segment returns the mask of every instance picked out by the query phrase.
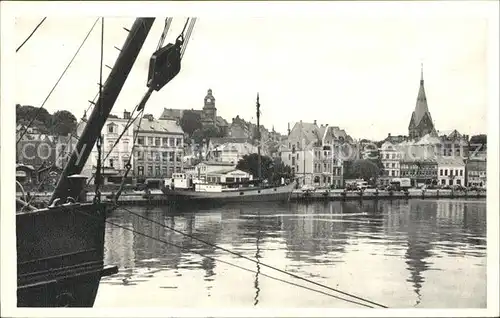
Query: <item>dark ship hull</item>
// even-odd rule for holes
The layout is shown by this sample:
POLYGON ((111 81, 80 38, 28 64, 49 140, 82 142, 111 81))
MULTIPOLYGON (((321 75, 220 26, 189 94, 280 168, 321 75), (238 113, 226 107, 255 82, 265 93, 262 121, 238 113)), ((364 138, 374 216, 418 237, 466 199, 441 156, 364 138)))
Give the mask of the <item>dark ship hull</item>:
POLYGON ((94 303, 101 277, 111 275, 117 272, 117 267, 105 267, 103 263, 106 208, 103 204, 74 204, 69 206, 65 206, 18 213, 16 217, 17 251, 17 307, 91 307, 94 303))

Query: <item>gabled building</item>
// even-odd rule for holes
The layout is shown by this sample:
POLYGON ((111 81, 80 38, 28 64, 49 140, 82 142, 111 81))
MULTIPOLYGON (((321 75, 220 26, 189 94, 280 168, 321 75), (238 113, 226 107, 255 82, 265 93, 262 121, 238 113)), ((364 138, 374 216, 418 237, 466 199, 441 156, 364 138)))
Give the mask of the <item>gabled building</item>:
POLYGON ((343 134, 343 131, 334 126, 324 125, 318 126, 316 122, 312 123, 306 123, 301 121, 293 126, 281 151, 281 158, 285 165, 290 166, 294 175, 298 178, 301 184, 309 184, 322 187, 333 185, 341 188, 343 181, 343 170, 341 157, 339 154, 341 142, 349 137, 343 134))
POLYGON ((409 139, 418 139, 428 134, 436 135, 436 132, 432 118, 428 108, 428 105, 424 86, 423 69, 422 67, 421 74, 420 85, 415 108, 414 112, 412 114, 408 128, 409 134, 409 139))

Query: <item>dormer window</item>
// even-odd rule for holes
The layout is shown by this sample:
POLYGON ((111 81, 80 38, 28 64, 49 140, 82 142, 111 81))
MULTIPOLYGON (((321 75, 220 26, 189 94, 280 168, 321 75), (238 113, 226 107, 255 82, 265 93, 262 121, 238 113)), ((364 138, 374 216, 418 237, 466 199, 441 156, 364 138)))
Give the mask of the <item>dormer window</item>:
POLYGON ((108 133, 117 133, 117 129, 115 124, 114 123, 110 123, 108 126, 108 133))

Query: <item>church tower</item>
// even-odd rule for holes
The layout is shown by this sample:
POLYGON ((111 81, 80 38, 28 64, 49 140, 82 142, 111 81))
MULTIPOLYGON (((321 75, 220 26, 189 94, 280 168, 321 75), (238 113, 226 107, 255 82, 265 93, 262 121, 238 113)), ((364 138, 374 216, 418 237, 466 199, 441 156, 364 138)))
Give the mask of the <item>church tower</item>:
POLYGON ((421 66, 421 74, 420 85, 416 104, 415 109, 411 117, 408 129, 410 139, 418 139, 428 134, 436 135, 435 129, 430 112, 429 113, 428 106, 424 86, 423 70, 423 66, 421 66))
POLYGON ((207 94, 204 99, 204 106, 202 112, 202 122, 203 126, 215 126, 216 124, 217 110, 215 106, 215 99, 212 94, 212 90, 208 88, 207 94))

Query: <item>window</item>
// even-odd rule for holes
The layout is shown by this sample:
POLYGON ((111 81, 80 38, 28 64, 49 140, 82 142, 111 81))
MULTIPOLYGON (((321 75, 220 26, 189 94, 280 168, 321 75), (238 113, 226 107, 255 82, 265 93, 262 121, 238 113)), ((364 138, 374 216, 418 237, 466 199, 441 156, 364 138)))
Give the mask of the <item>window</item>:
POLYGON ((160 166, 156 166, 156 176, 160 176, 161 175, 161 171, 160 166))
POLYGON ((449 181, 449 185, 453 185, 453 179, 450 179, 449 181))
POLYGON ((456 181, 457 185, 461 185, 461 179, 457 179, 456 181))
POLYGON ((161 146, 161 138, 157 137, 155 139, 155 146, 161 146))
POLYGON ((154 142, 153 137, 148 137, 148 146, 151 146, 155 144, 152 142, 154 142))
POLYGON ((153 174, 153 167, 152 166, 148 166, 148 175, 152 176, 151 175, 153 174))
POLYGON ((144 167, 142 166, 138 166, 138 174, 139 176, 143 176, 144 174, 144 167))
POLYGON ((392 168, 395 168, 395 165, 397 164, 393 163, 392 164, 392 168))
POLYGON ((115 130, 115 125, 112 123, 108 125, 108 133, 113 133, 117 132, 115 130))
POLYGON ((298 173, 299 171, 299 166, 297 164, 297 169, 296 169, 298 173))
POLYGON ((124 141, 123 144, 123 151, 127 152, 129 148, 129 143, 128 141, 124 141))
POLYGON ((391 176, 395 176, 395 171, 393 170, 391 170, 391 176))
POLYGON ((299 153, 297 153, 296 158, 298 161, 299 159, 299 153))
POLYGON ((168 152, 163 152, 162 155, 162 161, 165 162, 169 159, 167 159, 168 157, 168 152))
POLYGON ((114 168, 114 160, 113 159, 109 159, 109 166, 112 168, 114 168))
POLYGON ((160 152, 155 152, 154 155, 155 161, 160 161, 161 160, 160 156, 160 152))
POLYGON ((447 176, 448 176, 448 169, 444 169, 444 175, 447 176))
POLYGON ((175 141, 175 146, 177 147, 181 145, 181 138, 176 138, 175 141))
POLYGON ((144 137, 137 137, 137 143, 140 145, 144 145, 144 140, 145 142, 144 137))
POLYGON ((163 146, 167 146, 168 144, 168 138, 164 137, 163 139, 162 137, 162 144, 163 146))
POLYGON ((154 151, 150 151, 149 153, 148 151, 148 160, 151 161, 153 160, 154 153, 152 152, 154 151))
POLYGON ((443 169, 440 169, 440 176, 443 176, 443 169))
POLYGON ((441 182, 442 185, 445 185, 446 184, 446 180, 444 179, 442 179, 441 182))
POLYGON ((175 139, 171 138, 169 140, 169 146, 172 147, 174 146, 174 140, 175 139))
POLYGON ((140 151, 139 150, 136 154, 137 159, 140 160, 144 160, 144 153, 140 151))
POLYGON ((288 157, 289 159, 290 161, 291 159, 291 155, 290 153, 288 157))

